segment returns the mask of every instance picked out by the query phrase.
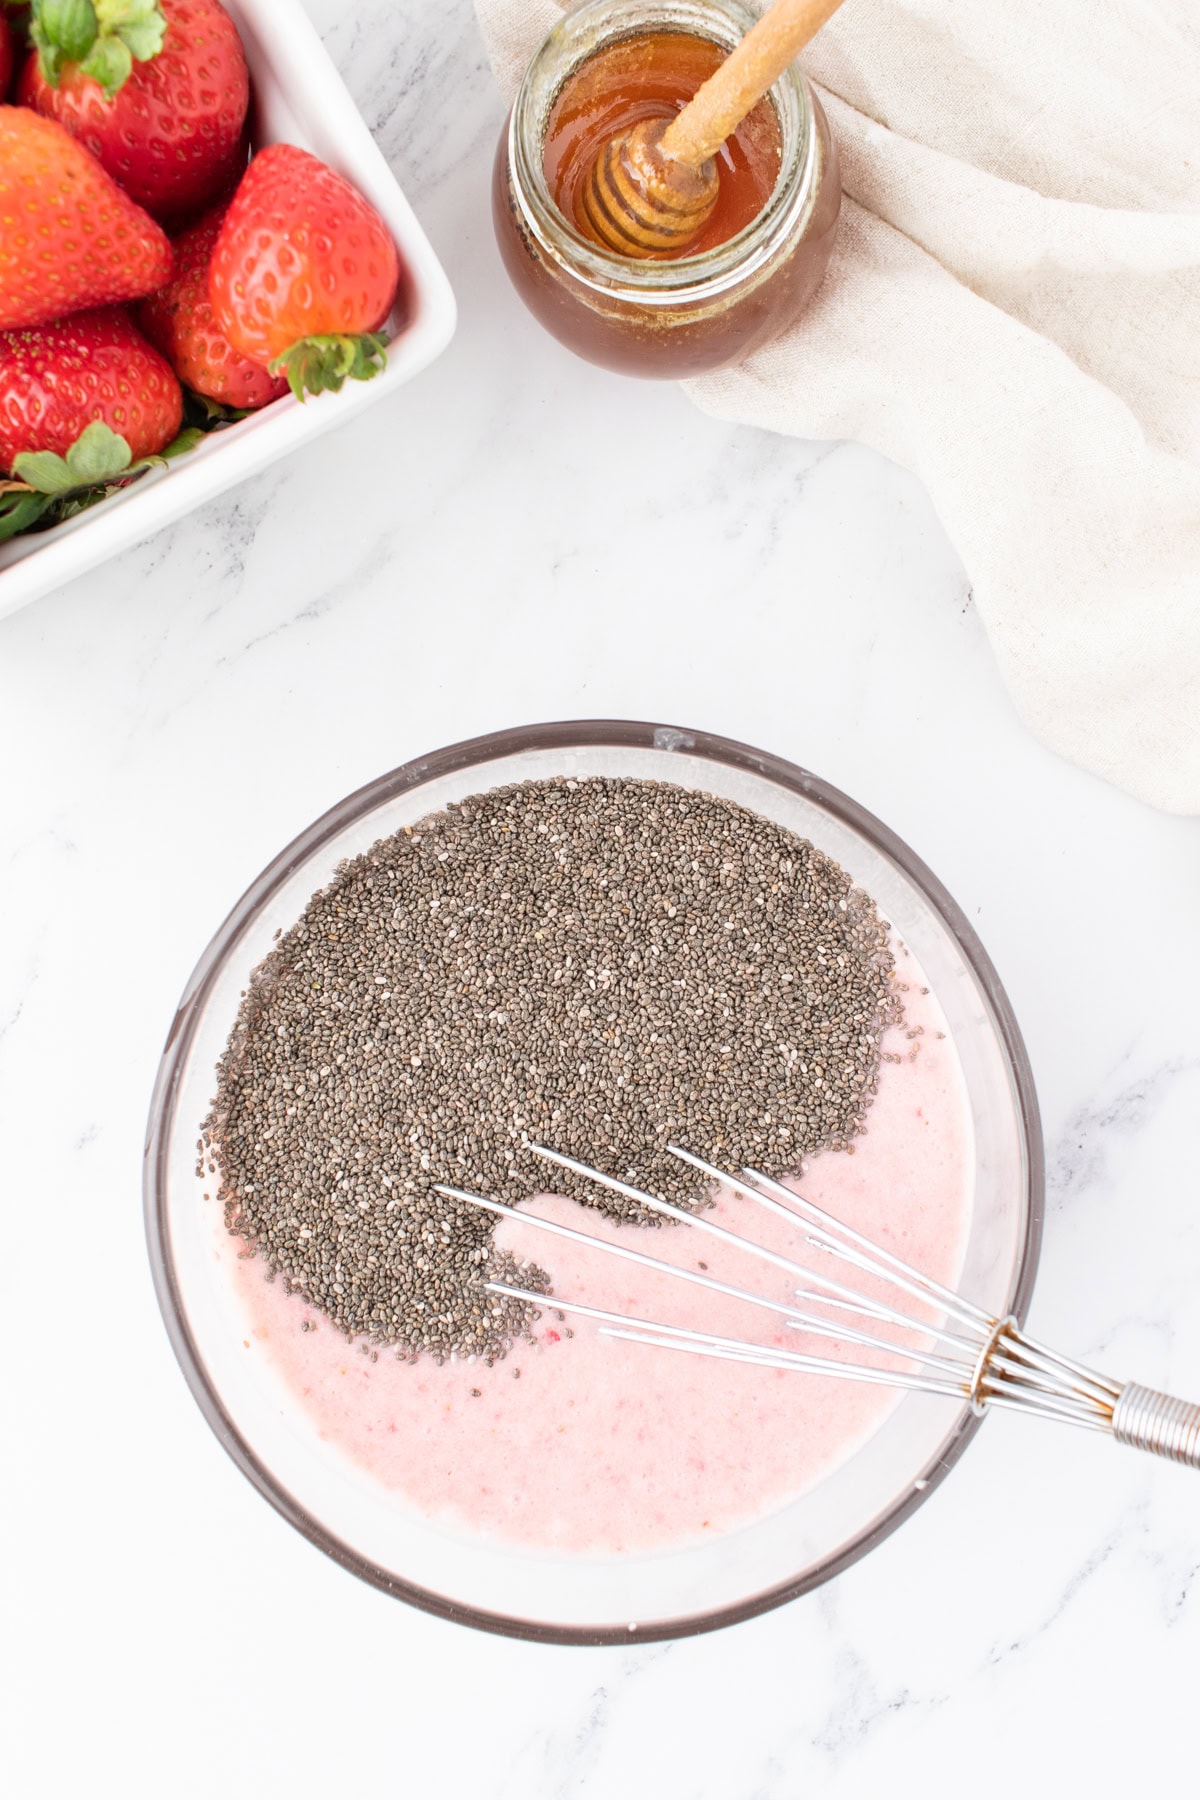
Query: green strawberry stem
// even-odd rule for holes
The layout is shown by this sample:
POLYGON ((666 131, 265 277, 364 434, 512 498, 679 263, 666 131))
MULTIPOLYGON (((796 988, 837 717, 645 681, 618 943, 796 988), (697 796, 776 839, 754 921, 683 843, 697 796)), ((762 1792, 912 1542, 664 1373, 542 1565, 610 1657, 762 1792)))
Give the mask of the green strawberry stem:
POLYGON ((167 27, 158 0, 31 0, 30 33, 38 52, 42 74, 51 86, 57 86, 64 65, 78 65, 81 73, 97 81, 110 100, 131 74, 134 61, 151 61, 161 50, 167 27))
POLYGON ((387 336, 381 332, 351 336, 331 335, 309 337, 299 341, 269 363, 269 373, 285 373, 293 393, 302 403, 308 394, 339 391, 347 379, 366 381, 381 373, 386 365, 387 336))

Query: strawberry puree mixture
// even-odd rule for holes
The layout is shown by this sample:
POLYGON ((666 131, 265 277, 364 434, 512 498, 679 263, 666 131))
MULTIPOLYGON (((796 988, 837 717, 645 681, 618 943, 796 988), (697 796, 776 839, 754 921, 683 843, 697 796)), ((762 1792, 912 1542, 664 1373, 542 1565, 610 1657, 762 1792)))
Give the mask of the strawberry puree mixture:
MULTIPOLYGON (((490 1369, 480 1362, 403 1363, 384 1349, 374 1362, 252 1260, 239 1260, 228 1238, 222 1250, 245 1303, 249 1352, 271 1365, 329 1447, 404 1502, 451 1528, 564 1552, 619 1553, 680 1546, 738 1527, 781 1507, 846 1459, 897 1402, 893 1391, 801 1373, 745 1366, 607 1338, 591 1320, 543 1306, 535 1343, 520 1342, 490 1369)), ((905 1028, 888 1033, 878 1095, 852 1151, 816 1157, 793 1185, 812 1200, 948 1285, 958 1277, 970 1214, 973 1146, 961 1071, 939 1010, 910 957, 898 950, 898 980, 907 984, 905 1028)), ((510 1220, 502 1220, 496 1242, 548 1270, 557 1296, 615 1311, 829 1355, 829 1341, 803 1336, 776 1316, 510 1220)), ((550 1195, 527 1209, 664 1259, 784 1299, 796 1280, 691 1226, 633 1227, 550 1195)), ((804 1262, 813 1260, 800 1231, 726 1190, 705 1217, 804 1262)))

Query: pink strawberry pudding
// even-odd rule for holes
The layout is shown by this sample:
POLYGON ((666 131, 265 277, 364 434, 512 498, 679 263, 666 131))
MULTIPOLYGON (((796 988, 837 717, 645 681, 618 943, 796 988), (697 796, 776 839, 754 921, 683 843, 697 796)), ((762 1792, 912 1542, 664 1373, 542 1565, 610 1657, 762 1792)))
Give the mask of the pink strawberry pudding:
MULTIPOLYGON (((506 1218, 497 1228, 496 1245, 547 1270, 554 1288, 532 1331, 491 1367, 479 1360, 403 1361, 386 1349, 351 1343, 300 1297, 288 1294, 221 1231, 218 1249, 240 1296, 247 1346, 281 1396, 328 1449, 391 1499, 452 1531, 568 1554, 617 1555, 684 1546, 735 1530, 787 1504, 852 1456, 898 1401, 893 1389, 685 1354, 611 1338, 587 1317, 556 1307, 556 1299, 793 1349, 831 1353, 778 1316, 506 1218)), ((815 1156, 791 1186, 944 1284, 957 1281, 970 1220, 975 1152, 962 1072, 938 1005, 904 946, 895 946, 906 1019, 883 1038, 885 1059, 867 1127, 845 1151, 815 1156)), ((548 1193, 523 1209, 735 1284, 786 1300, 795 1290, 795 1278, 687 1224, 635 1227, 548 1193)), ((724 1189, 703 1216, 802 1262, 813 1260, 802 1231, 771 1217, 752 1201, 724 1189)))

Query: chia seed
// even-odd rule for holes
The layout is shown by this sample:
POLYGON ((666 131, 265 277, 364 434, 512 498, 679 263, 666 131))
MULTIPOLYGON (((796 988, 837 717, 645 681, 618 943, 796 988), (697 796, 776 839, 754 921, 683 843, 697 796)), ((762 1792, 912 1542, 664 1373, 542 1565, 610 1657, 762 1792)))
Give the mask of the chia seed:
POLYGON ((474 797, 388 837, 340 868, 253 974, 217 1073, 217 1092, 198 1148, 218 1175, 226 1225, 285 1285, 349 1336, 392 1347, 403 1359, 479 1356, 491 1364, 531 1330, 529 1304, 486 1292, 489 1278, 550 1292, 545 1272, 492 1249, 493 1218, 432 1191, 439 1181, 514 1203, 552 1188, 616 1216, 658 1228, 644 1207, 542 1164, 526 1147, 538 1141, 689 1208, 707 1203, 694 1174, 665 1152, 673 1140, 732 1170, 750 1162, 774 1177, 796 1171, 817 1152, 851 1148, 878 1085, 882 1033, 902 1017, 887 927, 868 895, 811 843, 731 802, 662 784, 616 779, 529 782, 474 797))

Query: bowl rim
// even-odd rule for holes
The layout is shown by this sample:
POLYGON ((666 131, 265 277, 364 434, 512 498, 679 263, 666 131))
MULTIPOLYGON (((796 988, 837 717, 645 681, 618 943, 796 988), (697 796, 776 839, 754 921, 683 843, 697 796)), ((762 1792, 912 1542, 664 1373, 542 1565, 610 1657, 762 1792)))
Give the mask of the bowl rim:
POLYGON ((895 833, 853 799, 798 764, 727 738, 698 730, 624 720, 571 720, 510 728, 468 739, 409 761, 358 788, 328 809, 279 852, 243 893, 213 936, 187 982, 166 1039, 150 1107, 143 1161, 144 1220, 154 1288, 172 1349, 202 1414, 231 1459, 267 1502, 307 1540, 341 1566, 381 1591, 442 1619, 525 1641, 593 1647, 677 1639, 738 1624, 792 1600, 841 1573, 890 1535, 941 1484, 983 1422, 966 1408, 917 1481, 842 1548, 816 1567, 727 1607, 631 1627, 554 1625, 525 1620, 460 1604, 393 1574, 337 1538, 287 1491, 238 1430, 206 1370, 186 1318, 172 1260, 167 1212, 167 1161, 177 1092, 205 1002, 230 948, 246 925, 299 866, 358 817, 431 780, 523 752, 607 747, 677 751, 757 774, 817 804, 883 852, 920 889, 955 942, 986 999, 1014 1084, 1019 1124, 1025 1147, 1025 1230, 1007 1309, 1021 1322, 1027 1310, 1040 1256, 1044 1216, 1044 1150, 1033 1072, 1016 1019, 996 970, 964 913, 930 869, 895 833))

